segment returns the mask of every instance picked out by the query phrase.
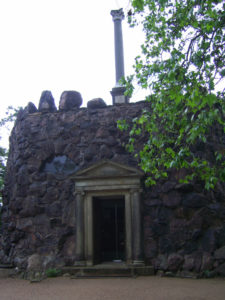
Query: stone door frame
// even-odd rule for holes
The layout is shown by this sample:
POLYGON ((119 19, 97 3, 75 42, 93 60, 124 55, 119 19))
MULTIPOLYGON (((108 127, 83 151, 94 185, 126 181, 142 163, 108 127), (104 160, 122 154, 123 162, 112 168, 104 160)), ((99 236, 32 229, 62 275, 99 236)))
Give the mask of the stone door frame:
POLYGON ((76 265, 79 266, 84 265, 89 266, 93 266, 94 262, 93 222, 93 197, 106 197, 105 202, 108 196, 122 196, 125 200, 125 227, 126 237, 125 244, 126 264, 133 264, 138 265, 143 264, 142 235, 141 224, 141 195, 140 180, 143 175, 139 170, 109 161, 103 161, 87 169, 78 172, 74 178, 75 182, 76 212, 76 265))

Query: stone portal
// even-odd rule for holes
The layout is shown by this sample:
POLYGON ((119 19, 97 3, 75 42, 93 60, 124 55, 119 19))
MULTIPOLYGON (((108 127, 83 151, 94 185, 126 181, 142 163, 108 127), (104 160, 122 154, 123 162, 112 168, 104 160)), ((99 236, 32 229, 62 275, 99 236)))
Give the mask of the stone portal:
POLYGON ((76 229, 76 265, 88 265, 90 266, 103 261, 123 261, 129 264, 143 264, 143 255, 141 221, 141 213, 140 180, 143 175, 139 170, 110 161, 103 161, 87 169, 77 172, 75 178, 76 214, 76 220, 77 224, 76 229))

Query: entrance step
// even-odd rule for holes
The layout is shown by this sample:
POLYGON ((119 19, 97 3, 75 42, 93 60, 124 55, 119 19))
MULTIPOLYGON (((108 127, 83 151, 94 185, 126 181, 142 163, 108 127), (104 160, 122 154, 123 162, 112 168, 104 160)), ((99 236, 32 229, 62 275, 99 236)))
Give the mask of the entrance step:
POLYGON ((14 266, 8 265, 0 265, 0 278, 5 278, 13 276, 16 273, 14 268, 12 267, 14 266))
POLYGON ((69 274, 72 278, 76 279, 81 278, 94 278, 125 277, 130 277, 145 276, 154 275, 154 270, 152 266, 138 266, 116 265, 118 266, 111 264, 113 265, 98 265, 90 267, 65 267, 62 269, 62 273, 65 274, 69 274))

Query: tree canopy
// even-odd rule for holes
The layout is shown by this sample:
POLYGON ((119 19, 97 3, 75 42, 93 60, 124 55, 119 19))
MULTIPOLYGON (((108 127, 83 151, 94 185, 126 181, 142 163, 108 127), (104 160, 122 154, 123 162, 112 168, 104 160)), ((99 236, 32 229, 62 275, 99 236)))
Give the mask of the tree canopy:
MULTIPOLYGON (((168 170, 174 168, 187 170, 186 177, 181 181, 186 182, 198 178, 205 183, 205 189, 213 189, 218 181, 225 181, 225 123, 224 119, 225 105, 224 98, 225 56, 225 4, 223 0, 132 0, 131 9, 128 14, 128 20, 131 26, 142 25, 145 35, 145 42, 141 47, 142 51, 141 55, 137 56, 134 67, 134 74, 126 78, 123 83, 127 88, 127 94, 131 96, 134 89, 134 79, 141 87, 150 93, 145 99, 149 104, 149 110, 144 111, 140 117, 133 120, 128 147, 140 160, 140 166, 148 174, 147 185, 155 184, 157 179, 168 176, 168 170), (144 134, 148 138, 141 151, 137 151, 136 144, 137 137, 144 134)), ((127 124, 120 122, 119 127, 123 130, 127 129, 127 124)))

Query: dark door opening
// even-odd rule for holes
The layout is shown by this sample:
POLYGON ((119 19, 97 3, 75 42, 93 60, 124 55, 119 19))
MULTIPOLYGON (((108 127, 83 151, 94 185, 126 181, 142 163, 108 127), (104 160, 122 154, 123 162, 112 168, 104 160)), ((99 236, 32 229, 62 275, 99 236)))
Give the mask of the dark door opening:
POLYGON ((125 204, 124 197, 94 197, 93 202, 94 234, 94 263, 97 263, 113 261, 121 261, 125 259, 125 204))

